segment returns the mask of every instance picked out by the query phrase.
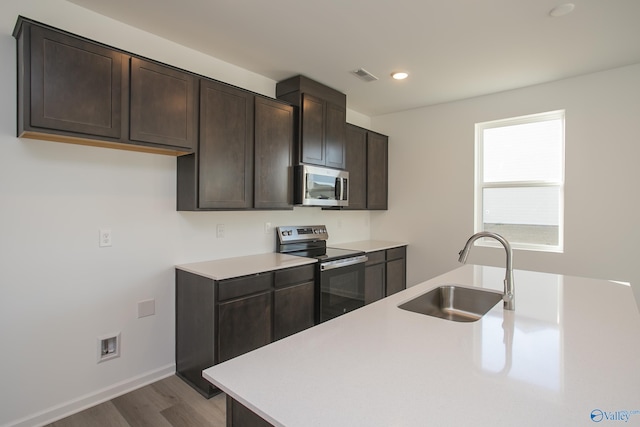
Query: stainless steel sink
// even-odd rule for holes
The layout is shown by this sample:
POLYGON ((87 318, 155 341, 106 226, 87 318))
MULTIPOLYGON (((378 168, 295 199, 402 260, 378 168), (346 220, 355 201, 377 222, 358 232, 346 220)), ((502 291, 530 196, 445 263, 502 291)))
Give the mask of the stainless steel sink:
POLYGON ((428 292, 418 296, 398 306, 400 308, 405 310, 458 322, 470 322, 477 321, 503 299, 502 293, 497 291, 453 285, 442 285, 428 292))

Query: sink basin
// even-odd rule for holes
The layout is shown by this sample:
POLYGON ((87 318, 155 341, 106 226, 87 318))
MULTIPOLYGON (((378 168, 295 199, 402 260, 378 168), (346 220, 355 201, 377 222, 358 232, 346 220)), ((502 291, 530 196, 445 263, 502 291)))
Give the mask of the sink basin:
POLYGON ((470 322, 477 321, 500 301, 502 300, 502 293, 497 291, 453 285, 442 285, 428 292, 418 296, 398 306, 400 308, 405 310, 458 322, 470 322))

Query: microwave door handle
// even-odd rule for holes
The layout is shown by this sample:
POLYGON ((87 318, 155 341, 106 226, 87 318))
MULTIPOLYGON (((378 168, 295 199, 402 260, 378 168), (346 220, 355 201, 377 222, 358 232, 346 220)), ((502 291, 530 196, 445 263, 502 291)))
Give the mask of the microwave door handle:
POLYGON ((341 188, 342 183, 340 178, 336 176, 335 181, 334 192, 335 200, 341 200, 342 192, 342 186, 341 188))
POLYGON ((342 178, 341 181, 342 185, 341 200, 347 200, 348 194, 348 179, 346 178, 342 178))

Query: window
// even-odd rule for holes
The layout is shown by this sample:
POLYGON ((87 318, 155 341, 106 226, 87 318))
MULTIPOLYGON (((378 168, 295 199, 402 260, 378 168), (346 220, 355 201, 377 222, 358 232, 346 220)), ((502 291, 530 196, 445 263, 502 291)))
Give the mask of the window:
MULTIPOLYGON (((514 248, 560 252, 563 250, 564 154, 564 110, 476 124, 476 170, 475 225, 476 232, 481 231, 496 232, 508 240, 514 248)), ((493 239, 481 239, 479 244, 489 246, 496 245, 493 239)))

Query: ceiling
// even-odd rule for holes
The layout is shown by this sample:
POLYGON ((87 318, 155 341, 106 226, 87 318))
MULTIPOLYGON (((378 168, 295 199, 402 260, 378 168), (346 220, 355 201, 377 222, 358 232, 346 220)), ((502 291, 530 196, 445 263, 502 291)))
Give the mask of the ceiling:
POLYGON ((640 0, 269 0, 69 0, 76 4, 277 81, 301 74, 346 93, 349 108, 369 116, 373 116, 523 87, 640 62, 640 0), (550 17, 549 10, 567 1, 575 3, 574 12, 561 17, 550 17), (365 83, 350 72, 362 67, 380 80, 365 83), (390 72, 403 69, 411 75, 404 82, 390 79, 390 72))

